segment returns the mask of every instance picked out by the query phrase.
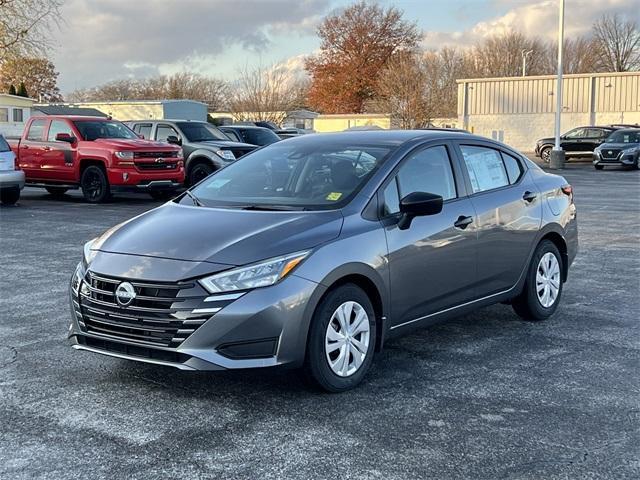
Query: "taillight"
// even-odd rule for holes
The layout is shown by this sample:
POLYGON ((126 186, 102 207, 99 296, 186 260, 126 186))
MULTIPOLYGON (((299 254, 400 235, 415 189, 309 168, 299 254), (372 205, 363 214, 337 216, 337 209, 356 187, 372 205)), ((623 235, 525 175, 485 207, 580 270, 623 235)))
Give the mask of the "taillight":
POLYGON ((571 185, 569 184, 567 184, 563 186, 562 185, 561 189, 564 194, 570 197, 570 200, 572 204, 573 202, 573 190, 571 185))

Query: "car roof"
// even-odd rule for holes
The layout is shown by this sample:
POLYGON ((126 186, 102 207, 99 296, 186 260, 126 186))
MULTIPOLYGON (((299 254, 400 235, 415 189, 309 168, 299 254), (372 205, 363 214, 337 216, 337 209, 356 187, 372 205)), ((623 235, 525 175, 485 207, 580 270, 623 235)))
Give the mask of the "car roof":
POLYGON ((84 120, 97 121, 113 121, 114 119, 106 117, 102 117, 81 115, 34 115, 29 118, 34 119, 58 119, 79 120, 86 121, 84 120))
POLYGON ((233 125, 225 125, 218 127, 221 128, 245 129, 264 130, 274 131, 266 127, 263 127, 255 125, 250 125, 237 124, 233 125))
POLYGON ((464 139, 485 141, 493 141, 490 139, 465 132, 442 130, 356 130, 331 133, 318 133, 301 135, 287 139, 287 142, 296 142, 315 141, 321 139, 327 142, 341 142, 350 141, 360 143, 378 143, 382 145, 399 145, 412 140, 420 140, 457 139, 464 139))

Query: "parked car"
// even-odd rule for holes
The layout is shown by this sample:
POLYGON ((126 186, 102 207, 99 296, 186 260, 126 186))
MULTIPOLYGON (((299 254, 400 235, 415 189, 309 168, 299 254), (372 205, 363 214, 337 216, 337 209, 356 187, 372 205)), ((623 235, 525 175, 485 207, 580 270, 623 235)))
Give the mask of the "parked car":
POLYGON ((218 127, 224 133, 232 140, 239 142, 243 142, 259 146, 264 146, 281 140, 279 136, 272 130, 264 127, 240 125, 218 127))
POLYGON ((255 149, 255 145, 232 141, 216 127, 206 122, 198 121, 174 120, 138 120, 126 122, 136 133, 150 139, 174 144, 182 147, 185 162, 186 180, 186 185, 194 185, 215 171, 223 167, 255 149))
POLYGON ((183 159, 181 149, 175 146, 141 139, 123 123, 108 118, 54 115, 43 117, 37 116, 29 118, 20 141, 10 143, 18 159, 19 167, 25 172, 27 185, 45 188, 51 195, 60 196, 70 189, 81 188, 87 202, 96 203, 106 201, 113 192, 122 190, 147 192, 155 199, 165 199, 184 183, 183 159))
POLYGON ((276 131, 280 128, 274 122, 270 121, 239 121, 241 122, 237 122, 233 125, 255 126, 266 128, 276 131))
POLYGON ((274 131, 282 139, 291 138, 309 133, 311 133, 303 129, 291 127, 285 128, 274 131))
POLYGON ((636 169, 640 169, 640 128, 633 128, 629 129, 620 129, 613 132, 606 138, 605 142, 596 148, 593 153, 593 162, 594 166, 597 170, 601 170, 607 165, 620 165, 636 169))
POLYGON ((510 302, 517 314, 528 320, 544 320, 556 312, 578 244, 576 212, 571 187, 562 176, 547 174, 520 153, 498 142, 459 132, 398 130, 306 135, 258 149, 216 173, 171 202, 108 230, 105 234, 87 243, 70 285, 72 318, 68 333, 73 348, 188 370, 209 370, 301 366, 316 383, 328 391, 344 391, 357 385, 368 371, 374 355, 391 337, 492 304, 510 302))
MULTIPOLYGON (((568 159, 571 156, 579 156, 592 155, 594 149, 604 141, 618 127, 608 126, 585 126, 575 128, 563 134, 560 138, 560 146, 566 153, 568 159)), ((551 151, 555 144, 555 138, 549 137, 540 139, 536 142, 535 151, 535 155, 547 163, 550 161, 551 151)))
POLYGON ((25 177, 24 172, 16 168, 16 157, 5 138, 0 133, 0 202, 5 205, 13 205, 19 200, 21 191, 25 183, 25 177))

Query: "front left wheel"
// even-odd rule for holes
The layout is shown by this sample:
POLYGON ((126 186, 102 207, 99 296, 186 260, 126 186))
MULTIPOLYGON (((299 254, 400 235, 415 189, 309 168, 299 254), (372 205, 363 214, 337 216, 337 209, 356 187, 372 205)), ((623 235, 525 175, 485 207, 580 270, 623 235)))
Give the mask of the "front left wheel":
POLYGON ((107 201, 110 197, 110 187, 106 173, 106 171, 102 167, 95 165, 89 165, 83 172, 81 176, 81 187, 83 195, 86 201, 90 203, 101 203, 107 201))
POLYGON ((318 306, 312 320, 308 339, 305 371, 308 377, 317 385, 330 392, 342 392, 355 387, 362 381, 372 363, 376 339, 376 328, 375 313, 368 295, 355 284, 345 284, 329 292, 318 306))

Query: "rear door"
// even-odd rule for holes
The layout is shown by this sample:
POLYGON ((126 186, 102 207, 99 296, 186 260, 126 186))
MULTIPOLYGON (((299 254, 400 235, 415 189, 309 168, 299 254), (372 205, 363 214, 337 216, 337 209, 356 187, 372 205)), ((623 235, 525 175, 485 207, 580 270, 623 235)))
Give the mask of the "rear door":
POLYGON ((522 159, 492 144, 466 142, 457 146, 464 172, 471 201, 477 215, 478 251, 478 297, 483 297, 508 290, 516 284, 526 264, 541 224, 542 206, 541 196, 522 159))
POLYGON ((451 147, 448 143, 421 148, 407 157, 381 188, 379 195, 380 213, 387 237, 393 320, 396 327, 473 299, 475 295, 477 234, 475 226, 473 205, 465 195, 465 187, 457 164, 451 161, 451 147), (399 200, 412 192, 426 192, 441 195, 444 199, 443 209, 439 214, 414 218, 409 228, 402 230, 398 227, 399 200))
POLYGON ((32 120, 25 135, 20 142, 18 153, 19 166, 24 171, 28 181, 42 179, 41 166, 41 160, 44 146, 45 146, 44 136, 48 120, 43 118, 32 120))
POLYGON ((75 175, 76 150, 70 143, 57 141, 55 140, 57 133, 65 133, 77 138, 78 134, 74 132, 70 124, 66 120, 58 119, 52 119, 49 125, 43 149, 41 160, 41 169, 42 177, 53 181, 68 182, 76 182, 75 175))

